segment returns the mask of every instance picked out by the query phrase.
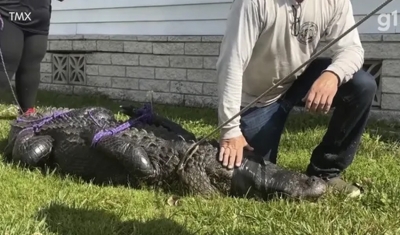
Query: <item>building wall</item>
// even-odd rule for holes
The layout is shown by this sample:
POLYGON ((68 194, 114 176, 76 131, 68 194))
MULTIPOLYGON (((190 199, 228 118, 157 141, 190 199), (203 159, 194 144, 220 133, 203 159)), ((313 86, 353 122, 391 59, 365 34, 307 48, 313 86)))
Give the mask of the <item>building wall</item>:
MULTIPOLYGON (((226 19, 232 0, 117 0, 87 0, 83 1, 79 0, 70 0, 62 2, 54 0, 51 30, 51 34, 58 35, 92 34, 125 35, 223 35, 224 33, 226 19)), ((381 33, 378 29, 378 13, 391 13, 400 10, 400 1, 393 1, 364 23, 359 29, 361 33, 381 33)), ((352 0, 353 10, 357 20, 369 13, 384 1, 378 1, 352 0)), ((394 33, 399 32, 398 24, 400 20, 400 17, 392 17, 392 22, 388 22, 390 26, 385 33, 394 33)))
MULTIPOLYGON (((218 56, 225 23, 231 0, 136 0, 102 1, 88 0, 84 1, 70 0, 61 3, 54 1, 51 29, 47 54, 42 65, 42 79, 41 88, 76 94, 86 93, 103 94, 116 99, 127 99, 137 101, 146 101, 147 91, 154 91, 154 102, 192 106, 216 106, 216 75, 215 66, 218 56)), ((378 30, 377 14, 361 26, 362 39, 366 54, 365 68, 375 75, 380 88, 373 105, 382 110, 400 110, 400 78, 398 64, 400 60, 400 36, 396 33, 398 29, 393 21, 387 31, 383 33, 378 30)), ((354 14, 358 20, 378 6, 370 1, 353 0, 354 14)), ((380 11, 389 13, 400 6, 400 2, 394 2, 380 11)), ((329 56, 328 52, 322 56, 329 56)))

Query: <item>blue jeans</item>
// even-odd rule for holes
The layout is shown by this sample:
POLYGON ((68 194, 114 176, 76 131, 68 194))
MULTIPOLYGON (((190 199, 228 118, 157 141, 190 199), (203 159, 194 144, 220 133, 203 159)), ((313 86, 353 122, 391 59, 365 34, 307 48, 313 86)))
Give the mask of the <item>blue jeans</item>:
MULTIPOLYGON (((336 177, 352 163, 366 125, 377 86, 373 76, 363 70, 360 70, 354 74, 353 78, 348 82, 340 86, 331 106, 335 108, 326 132, 320 144, 313 150, 310 161, 306 171, 308 175, 313 175, 325 178, 329 178, 336 177)), ((313 61, 305 71, 298 78, 284 95, 273 104, 263 107, 255 107, 251 108, 241 115, 241 129, 245 138, 254 149, 255 152, 263 156, 267 160, 276 164, 278 152, 278 147, 286 120, 292 108, 296 105, 302 103, 301 99, 306 95, 314 82, 320 75, 322 71, 328 67, 331 63, 331 59, 319 59, 313 61)))

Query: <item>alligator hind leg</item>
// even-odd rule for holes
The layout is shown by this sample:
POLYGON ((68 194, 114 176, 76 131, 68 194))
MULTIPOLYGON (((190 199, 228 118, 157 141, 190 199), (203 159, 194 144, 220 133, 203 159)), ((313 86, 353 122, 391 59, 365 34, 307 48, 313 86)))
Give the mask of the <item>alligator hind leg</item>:
POLYGON ((36 136, 31 132, 27 131, 23 131, 17 136, 12 152, 12 160, 16 161, 31 167, 36 167, 40 165, 43 161, 48 159, 52 151, 53 143, 53 138, 49 136, 36 136))
MULTIPOLYGON (((167 118, 161 116, 157 114, 153 113, 152 116, 150 125, 160 126, 165 128, 169 131, 174 133, 180 136, 186 141, 196 141, 196 136, 191 132, 185 129, 179 124, 167 118)), ((137 112, 138 108, 132 105, 128 105, 130 106, 120 106, 122 112, 132 118, 137 118, 142 114, 137 112)))
POLYGON ((154 115, 153 121, 155 125, 164 127, 165 128, 171 132, 172 132, 180 136, 186 141, 196 141, 196 138, 194 134, 185 129, 179 124, 168 119, 160 116, 158 115, 154 115))
POLYGON ((102 139, 96 144, 95 148, 100 151, 105 153, 109 156, 118 160, 128 171, 128 172, 134 176, 141 177, 151 177, 155 175, 158 171, 153 166, 146 152, 142 147, 134 145, 130 142, 123 138, 114 136, 107 136, 102 139))

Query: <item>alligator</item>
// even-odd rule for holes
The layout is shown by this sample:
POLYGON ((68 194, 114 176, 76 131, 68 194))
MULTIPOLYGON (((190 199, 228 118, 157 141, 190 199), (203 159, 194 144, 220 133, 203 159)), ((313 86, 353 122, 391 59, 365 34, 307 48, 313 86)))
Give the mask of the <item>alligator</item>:
POLYGON ((96 183, 128 184, 133 187, 138 187, 143 185, 161 187, 178 183, 192 193, 207 197, 214 195, 220 195, 253 198, 265 200, 276 194, 292 198, 317 199, 325 193, 327 187, 325 181, 317 177, 310 176, 283 168, 273 163, 264 161, 262 157, 245 150, 242 165, 233 169, 227 169, 218 160, 219 145, 216 140, 206 141, 198 146, 182 167, 178 167, 182 162, 182 158, 187 157, 187 151, 197 140, 195 135, 178 124, 154 112, 150 104, 139 108, 132 106, 121 106, 121 111, 129 117, 127 121, 118 121, 111 110, 101 107, 87 107, 72 109, 55 108, 29 116, 21 116, 16 119, 12 120, 5 155, 8 159, 31 168, 55 167, 60 173, 79 177, 84 180, 96 183))

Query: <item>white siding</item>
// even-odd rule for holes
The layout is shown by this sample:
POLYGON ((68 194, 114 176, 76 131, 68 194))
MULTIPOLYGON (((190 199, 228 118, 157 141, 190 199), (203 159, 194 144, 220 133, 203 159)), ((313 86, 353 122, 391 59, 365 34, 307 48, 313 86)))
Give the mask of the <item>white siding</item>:
MULTIPOLYGON (((359 31, 362 33, 400 33, 400 1, 394 0, 365 22, 359 26, 359 31), (383 31, 378 29, 380 28, 378 17, 379 19, 379 14, 384 14, 388 15, 388 14, 397 13, 397 14, 390 16, 390 21, 384 22, 385 18, 382 18, 383 23, 388 25, 388 29, 383 31)), ((377 1, 359 0, 352 0, 354 14, 356 18, 356 20, 360 20, 364 16, 368 14, 385 1, 381 0, 377 1)))
MULTIPOLYGON (((67 0, 60 2, 53 0, 53 12, 51 22, 50 34, 57 35, 92 34, 111 34, 116 35, 120 34, 137 35, 221 35, 224 33, 226 17, 228 13, 232 0, 67 0)), ((360 19, 371 11, 384 1, 380 0, 378 1, 366 0, 352 0, 354 13, 357 19, 360 19)), ((359 27, 360 33, 382 33, 378 28, 378 14, 368 20, 359 27)), ((388 28, 385 33, 400 33, 400 16, 396 14, 396 17, 392 16, 388 28)), ((391 13, 397 10, 400 12, 400 1, 394 1, 381 10, 380 13, 391 13)))

